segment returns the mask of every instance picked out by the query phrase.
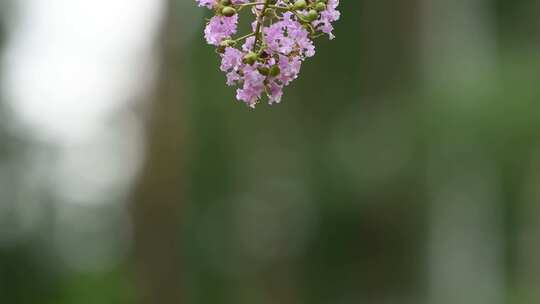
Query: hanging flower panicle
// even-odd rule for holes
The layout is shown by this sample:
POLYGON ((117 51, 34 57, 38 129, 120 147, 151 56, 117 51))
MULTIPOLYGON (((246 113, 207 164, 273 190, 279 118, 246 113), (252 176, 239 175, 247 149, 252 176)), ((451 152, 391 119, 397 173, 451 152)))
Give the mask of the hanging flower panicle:
POLYGON ((334 39, 333 28, 333 23, 340 18, 340 13, 337 9, 340 0, 196 0, 199 6, 213 10, 215 15, 209 20, 204 31, 204 35, 208 44, 215 46, 217 52, 221 57, 221 70, 226 73, 226 82, 228 86, 238 86, 236 98, 253 108, 257 105, 265 94, 268 98, 269 104, 281 102, 284 87, 288 85, 298 77, 302 63, 308 58, 315 55, 315 46, 313 40, 326 34, 330 39, 334 39), (251 32, 242 36, 236 37, 239 19, 238 13, 245 9, 249 9, 255 18, 251 26, 251 32))

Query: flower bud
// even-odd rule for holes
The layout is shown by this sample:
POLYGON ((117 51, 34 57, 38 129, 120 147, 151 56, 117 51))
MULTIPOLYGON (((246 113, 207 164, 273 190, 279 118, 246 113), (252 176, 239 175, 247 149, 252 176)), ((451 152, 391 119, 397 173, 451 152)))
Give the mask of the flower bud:
POLYGON ((314 21, 319 18, 319 12, 315 11, 317 10, 312 9, 307 13, 306 17, 309 22, 314 21))
POLYGON ((257 54, 253 52, 249 52, 249 53, 245 55, 243 59, 244 63, 251 65, 252 65, 256 62, 258 58, 257 54))
POLYGON ((269 72, 270 76, 275 77, 276 77, 281 73, 280 68, 276 65, 275 65, 271 67, 269 72))
POLYGON ((294 4, 294 9, 297 10, 301 10, 306 8, 307 6, 307 4, 305 0, 297 0, 294 4))
POLYGON ((316 3, 315 7, 314 7, 316 11, 320 12, 326 10, 326 4, 322 2, 317 2, 319 3, 316 3))
POLYGON ((233 8, 229 6, 226 6, 222 8, 221 12, 224 16, 229 17, 231 17, 235 15, 236 14, 236 10, 233 8))
POLYGON ((260 74, 264 76, 268 76, 270 73, 270 69, 267 67, 259 67, 258 70, 260 74))
POLYGON ((264 16, 268 18, 273 19, 277 17, 276 12, 274 9, 266 9, 264 13, 264 16))

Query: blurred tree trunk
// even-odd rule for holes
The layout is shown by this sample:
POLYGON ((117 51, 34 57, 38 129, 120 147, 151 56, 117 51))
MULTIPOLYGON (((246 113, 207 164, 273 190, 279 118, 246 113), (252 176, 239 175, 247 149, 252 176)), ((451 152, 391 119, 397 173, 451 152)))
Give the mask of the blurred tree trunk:
POLYGON ((146 159, 132 198, 132 211, 134 230, 134 255, 138 302, 156 304, 181 303, 183 297, 179 243, 180 212, 186 204, 185 147, 186 147, 185 98, 179 71, 182 71, 181 53, 174 37, 178 37, 176 9, 172 1, 167 2, 161 35, 158 42, 159 69, 155 85, 148 97, 144 113, 148 115, 146 123, 146 159))
MULTIPOLYGON (((504 302, 504 285, 502 224, 501 177, 496 168, 495 160, 491 152, 484 150, 481 140, 471 128, 475 124, 464 116, 460 122, 441 125, 430 149, 429 179, 431 195, 429 257, 429 298, 431 303, 486 303, 495 304, 504 302)), ((424 75, 427 95, 445 96, 447 103, 433 106, 435 115, 446 117, 463 110, 465 104, 468 112, 480 100, 479 96, 488 96, 489 87, 482 84, 492 77, 496 68, 495 31, 491 18, 491 2, 486 0, 461 0, 455 1, 423 0, 423 21, 424 75)), ((446 118, 446 122, 453 120, 446 118)))
POLYGON ((358 39, 361 43, 363 56, 359 58, 360 68, 363 72, 362 79, 362 94, 377 97, 385 96, 400 88, 396 87, 396 82, 407 87, 417 76, 417 67, 419 56, 418 48, 419 32, 418 18, 420 5, 419 0, 403 1, 391 0, 389 1, 360 1, 358 10, 360 13, 359 22, 358 39))

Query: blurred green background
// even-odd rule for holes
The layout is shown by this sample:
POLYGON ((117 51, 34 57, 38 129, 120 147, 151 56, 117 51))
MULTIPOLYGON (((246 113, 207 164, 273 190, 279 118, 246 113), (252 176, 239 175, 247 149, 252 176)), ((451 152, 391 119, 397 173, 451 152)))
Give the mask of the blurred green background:
POLYGON ((0 5, 0 206, 0 304, 218 303, 333 303, 531 304, 540 302, 540 2, 533 0, 483 0, 341 1, 342 19, 336 25, 337 40, 318 42, 317 55, 305 63, 300 78, 287 88, 281 105, 260 105, 253 111, 237 101, 218 68, 219 59, 201 36, 207 11, 186 0, 169 1, 148 0, 86 3, 81 0, 28 1, 4 0, 0 5), (91 115, 82 108, 106 99, 97 96, 121 76, 112 67, 136 47, 123 78, 140 77, 134 86, 123 86, 119 105, 110 108, 88 141, 71 128, 91 115), (100 65, 112 70, 95 77, 102 82, 86 82, 87 72, 75 68, 66 78, 53 59, 79 67, 79 62, 91 63, 111 45, 128 35, 147 42, 130 44, 100 65), (65 120, 70 140, 44 132, 44 125, 31 123, 37 114, 45 116, 46 126, 65 120), (55 30, 41 30, 41 38, 20 44, 28 30, 46 24, 55 30), (68 103, 54 102, 84 84, 83 94, 65 97, 68 103), (27 95, 42 103, 39 111, 32 103, 19 110, 27 95), (127 17, 154 21, 135 28, 127 17), (160 3, 159 13, 133 12, 160 3), (62 12, 64 23, 50 17, 55 9, 62 12), (110 28, 97 26, 110 14, 110 28), (46 74, 36 58, 51 64, 46 74), (115 32, 109 40, 91 40, 115 32), (27 62, 29 67, 24 73, 16 69, 27 62), (69 40, 71 48, 59 47, 69 40))

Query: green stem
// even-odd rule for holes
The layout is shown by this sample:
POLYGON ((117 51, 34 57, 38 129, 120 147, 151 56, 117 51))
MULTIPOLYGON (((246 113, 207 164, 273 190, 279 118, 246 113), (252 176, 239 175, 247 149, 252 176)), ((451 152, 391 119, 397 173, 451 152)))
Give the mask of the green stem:
POLYGON ((250 6, 263 5, 266 3, 262 2, 253 2, 251 3, 241 4, 240 3, 239 8, 250 7, 250 6))
POLYGON ((251 37, 255 35, 255 33, 252 33, 245 35, 238 38, 233 41, 238 42, 239 42, 246 39, 251 37))
POLYGON ((299 20, 305 23, 309 23, 309 21, 304 18, 304 17, 297 12, 293 10, 290 10, 299 20))
POLYGON ((268 7, 270 8, 283 10, 288 11, 292 11, 291 8, 282 6, 274 5, 269 5, 268 7))
POLYGON ((264 6, 262 10, 260 15, 258 17, 255 34, 255 39, 253 47, 253 51, 255 51, 257 44, 259 41, 261 34, 261 29, 264 17, 264 14, 269 5, 269 0, 265 0, 264 2, 264 6))

